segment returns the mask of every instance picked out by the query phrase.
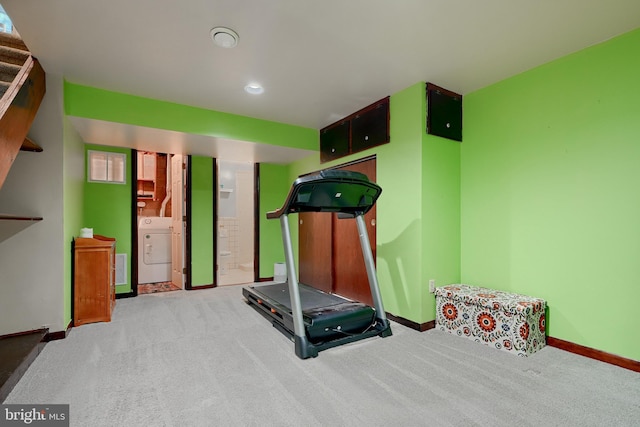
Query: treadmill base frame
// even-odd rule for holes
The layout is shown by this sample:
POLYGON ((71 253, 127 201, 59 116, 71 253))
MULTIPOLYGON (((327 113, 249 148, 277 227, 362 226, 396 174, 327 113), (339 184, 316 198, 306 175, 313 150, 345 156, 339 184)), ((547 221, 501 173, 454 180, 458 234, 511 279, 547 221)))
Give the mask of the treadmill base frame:
POLYGON ((380 319, 375 313, 369 328, 363 332, 347 332, 342 336, 336 336, 335 333, 333 337, 320 342, 311 339, 307 336, 299 336, 295 334, 292 327, 294 324, 288 309, 275 302, 263 297, 258 293, 249 288, 243 288, 243 294, 248 304, 271 322, 274 327, 293 342, 295 347, 295 354, 302 359, 306 359, 312 357, 317 357, 319 352, 331 348, 376 336, 387 337, 392 335, 390 324, 387 319, 380 319))

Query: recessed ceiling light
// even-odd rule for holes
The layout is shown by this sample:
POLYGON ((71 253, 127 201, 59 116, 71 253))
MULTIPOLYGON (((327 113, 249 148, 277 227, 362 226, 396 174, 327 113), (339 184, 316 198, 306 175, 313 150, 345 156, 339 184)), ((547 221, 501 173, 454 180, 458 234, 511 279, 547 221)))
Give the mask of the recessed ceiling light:
POLYGON ((247 85, 244 88, 247 93, 254 94, 255 95, 264 93, 264 89, 260 84, 256 83, 251 83, 247 85))
POLYGON ((231 48, 235 47, 238 43, 239 38, 238 34, 234 31, 228 28, 224 27, 214 27, 210 32, 210 36, 214 43, 219 46, 225 48, 231 48))

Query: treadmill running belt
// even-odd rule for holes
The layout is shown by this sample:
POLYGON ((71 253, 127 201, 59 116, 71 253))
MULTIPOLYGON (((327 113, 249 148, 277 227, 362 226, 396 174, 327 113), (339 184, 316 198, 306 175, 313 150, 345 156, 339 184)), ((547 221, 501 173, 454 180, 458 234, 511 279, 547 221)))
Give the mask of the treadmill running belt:
MULTIPOLYGON (((323 292, 307 285, 299 284, 299 290, 306 335, 312 343, 316 343, 351 335, 358 334, 372 327, 375 321, 375 310, 368 305, 323 292)), ((247 299, 258 301, 263 300, 267 307, 279 307, 274 311, 263 311, 264 314, 268 312, 273 322, 279 324, 291 334, 293 334, 294 325, 291 316, 291 304, 288 283, 277 283, 275 284, 250 286, 244 290, 246 296, 252 293, 253 297, 247 299)), ((263 302, 258 302, 258 306, 262 306, 263 302)))
MULTIPOLYGON (((322 292, 316 289, 300 283, 299 286, 301 306, 303 312, 316 309, 340 304, 349 301, 340 297, 322 292)), ((287 283, 277 283, 270 285, 261 285, 252 287, 254 291, 261 293, 266 297, 275 301, 284 306, 291 311, 291 303, 288 285, 287 283)))

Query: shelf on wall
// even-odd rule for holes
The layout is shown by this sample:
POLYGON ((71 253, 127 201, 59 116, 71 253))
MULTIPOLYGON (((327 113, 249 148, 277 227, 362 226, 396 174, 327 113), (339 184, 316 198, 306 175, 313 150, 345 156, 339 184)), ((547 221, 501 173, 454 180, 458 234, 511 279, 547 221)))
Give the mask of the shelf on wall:
POLYGON ((4 214, 0 214, 0 242, 5 240, 33 224, 44 219, 41 217, 33 217, 13 215, 4 214))

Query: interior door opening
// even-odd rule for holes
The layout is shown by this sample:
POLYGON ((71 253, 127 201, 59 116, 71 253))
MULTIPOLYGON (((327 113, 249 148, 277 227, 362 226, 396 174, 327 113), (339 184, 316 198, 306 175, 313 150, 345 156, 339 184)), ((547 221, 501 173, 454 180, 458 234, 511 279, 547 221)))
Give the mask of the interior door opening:
POLYGON ((156 152, 137 151, 136 202, 137 246, 137 293, 142 294, 184 289, 183 271, 184 237, 183 209, 184 177, 182 156, 156 152))
POLYGON ((222 286, 249 283, 254 282, 254 165, 247 162, 243 163, 227 161, 218 161, 218 179, 217 246, 218 284, 222 286))

